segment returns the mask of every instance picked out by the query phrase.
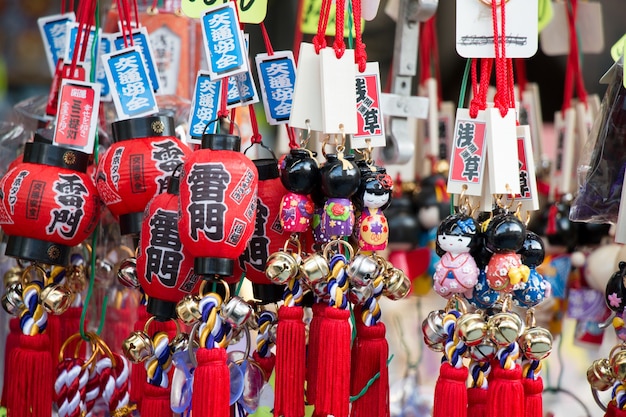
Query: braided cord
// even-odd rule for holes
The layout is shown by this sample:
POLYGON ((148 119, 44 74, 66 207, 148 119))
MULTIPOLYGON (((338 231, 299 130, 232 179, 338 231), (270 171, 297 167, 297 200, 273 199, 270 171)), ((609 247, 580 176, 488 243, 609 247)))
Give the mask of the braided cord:
POLYGON ((535 380, 539 378, 542 368, 542 362, 538 360, 531 360, 524 358, 522 360, 522 366, 523 378, 526 378, 535 380))
POLYGON ((348 302, 347 293, 349 289, 349 281, 347 272, 345 268, 348 262, 345 255, 339 253, 334 255, 333 255, 329 263, 331 270, 328 280, 327 292, 330 296, 329 305, 331 307, 345 309, 348 307, 348 302))
POLYGON ((202 314, 201 323, 199 329, 200 347, 213 348, 215 344, 214 338, 212 333, 216 325, 219 321, 219 317, 218 310, 222 303, 222 300, 220 296, 214 293, 209 293, 200 300, 199 307, 202 314))
POLYGON ((59 417, 80 417, 83 410, 83 398, 88 379, 87 369, 83 369, 84 360, 76 358, 67 358, 58 364, 57 369, 57 377, 54 386, 56 397, 57 412, 59 417))
POLYGON ((20 326, 23 334, 31 336, 37 335, 46 330, 48 315, 45 309, 40 303, 40 296, 42 289, 42 283, 38 281, 34 281, 27 284, 24 288, 22 294, 23 303, 25 307, 20 314, 20 326))
POLYGON ((484 362, 480 362, 472 360, 469 367, 469 371, 472 378, 472 387, 475 388, 488 389, 488 377, 491 371, 491 366, 488 361, 484 362))
POLYGON ((520 353, 519 346, 516 341, 504 347, 499 349, 496 354, 496 358, 499 360, 500 366, 504 369, 510 370, 515 368, 517 359, 520 357, 520 353))
MULTIPOLYGON (((116 361, 116 367, 113 371, 114 381, 114 389, 111 389, 111 393, 108 402, 112 417, 124 417, 134 412, 135 406, 129 407, 130 396, 129 395, 129 380, 130 368, 128 360, 124 356, 114 353, 116 361)), ((107 386, 107 392, 109 389, 107 386)))
POLYGON ((622 383, 623 382, 618 382, 614 388, 614 396, 616 403, 617 408, 623 411, 626 407, 626 384, 622 383))
POLYGON ((361 314, 361 318, 363 322, 366 326, 373 326, 377 324, 381 318, 381 311, 380 306, 378 300, 382 295, 384 287, 384 278, 381 274, 373 280, 374 291, 371 297, 366 300, 363 305, 363 310, 361 314))
POLYGON ((100 376, 95 366, 90 370, 84 397, 83 396, 84 405, 83 414, 85 417, 89 417, 93 416, 93 414, 96 402, 100 396, 100 387, 101 383, 100 376))
POLYGON ((284 306, 291 307, 300 306, 302 303, 304 292, 301 284, 299 279, 296 278, 289 280, 289 281, 283 293, 284 306))
POLYGON ((147 380, 151 385, 158 386, 162 388, 168 388, 169 384, 168 373, 172 363, 172 353, 169 345, 170 341, 167 332, 157 332, 153 337, 152 341, 154 348, 154 355, 148 359, 145 366, 147 375, 147 380))
POLYGON ((259 315, 258 322, 258 333, 256 339, 256 350, 260 356, 266 358, 271 356, 271 350, 275 342, 272 338, 270 332, 271 327, 276 321, 276 314, 270 311, 264 311, 259 315))
POLYGON ((467 347, 463 341, 459 339, 456 333, 456 323, 461 314, 455 310, 450 310, 443 319, 443 324, 444 330, 447 334, 445 347, 444 350, 445 354, 444 359, 457 369, 462 367, 463 365, 462 355, 466 352, 467 347))

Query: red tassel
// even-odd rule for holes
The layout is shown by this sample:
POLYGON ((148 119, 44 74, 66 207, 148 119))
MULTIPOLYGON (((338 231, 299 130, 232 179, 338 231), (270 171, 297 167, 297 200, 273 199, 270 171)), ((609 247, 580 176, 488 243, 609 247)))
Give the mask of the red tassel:
POLYGON ((615 404, 615 401, 610 401, 607 407, 604 417, 616 417, 616 414, 617 408, 615 404))
MULTIPOLYGON (((436 383, 434 396, 433 417, 467 417, 467 395, 466 382, 468 375, 468 371, 467 367, 455 368, 447 362, 443 362, 440 367, 440 373, 436 383)), ((495 417, 501 415, 493 415, 495 417)))
POLYGON ((315 404, 316 399, 318 364, 319 352, 321 346, 324 342, 320 334, 320 326, 326 309, 330 307, 323 303, 315 303, 312 307, 313 316, 309 326, 308 344, 307 355, 306 374, 307 388, 306 392, 307 404, 315 404))
POLYGON ((63 340, 61 336, 61 332, 60 317, 52 314, 48 314, 48 320, 46 329, 46 333, 49 337, 50 343, 49 347, 52 358, 58 358, 60 350, 63 340))
POLYGON ((53 361, 50 352, 50 340, 47 334, 29 336, 21 334, 19 340, 19 345, 11 352, 9 361, 12 362, 10 391, 7 396, 7 415, 13 417, 50 417, 52 412, 53 392, 53 386, 55 378, 53 361))
MULTIPOLYGON (((205 417, 230 417, 230 407, 229 403, 230 391, 230 374, 226 363, 227 357, 225 349, 219 348, 199 348, 196 353, 198 364, 194 374, 192 405, 192 412, 194 416, 205 417)), ((142 411, 143 415, 150 416, 150 414, 146 414, 142 411)))
POLYGON ((267 382, 271 376, 275 366, 276 358, 273 353, 268 357, 261 357, 256 350, 253 354, 254 361, 258 364, 263 371, 265 381, 267 382))
POLYGON ((536 379, 523 378, 522 384, 523 383, 525 398, 525 417, 543 417, 543 406, 542 399, 543 385, 542 378, 540 377, 536 379))
POLYGON ((488 390, 477 387, 467 389, 468 395, 468 402, 467 417, 487 417, 487 412, 486 403, 487 405, 488 390))
MULTIPOLYGON (((120 348, 123 344, 123 342, 134 329, 131 322, 127 318, 134 316, 134 308, 113 308, 109 307, 107 310, 107 329, 105 337, 105 340, 109 346, 120 348)), ((142 309, 145 313, 145 308, 142 309)), ((145 325, 145 320, 143 322, 145 325)))
POLYGON ((281 306, 278 312, 278 324, 276 346, 276 357, 275 396, 274 415, 288 417, 303 417, 305 413, 304 394, 306 350, 306 331, 303 319, 303 308, 281 306))
POLYGON ((173 417, 173 412, 170 406, 170 389, 152 385, 146 381, 144 384, 144 397, 142 403, 142 415, 153 417, 173 417))
POLYGON ((490 416, 525 417, 524 404, 524 387, 522 383, 522 370, 519 364, 512 370, 503 369, 497 361, 494 361, 489 381, 487 409, 490 416))
POLYGON ((374 416, 386 417, 390 416, 389 401, 389 383, 387 361, 389 348, 385 336, 386 330, 383 322, 370 327, 366 326, 361 322, 357 320, 357 337, 353 346, 352 354, 350 391, 352 396, 358 395, 374 375, 380 372, 380 376, 367 390, 362 396, 352 403, 351 416, 356 417, 374 416))
POLYGON ((6 339, 4 358, 4 374, 2 396, 0 406, 6 407, 7 401, 7 395, 19 395, 15 388, 15 384, 9 383, 9 376, 13 375, 12 372, 12 368, 13 362, 9 360, 12 351, 19 346, 20 335, 22 334, 20 326, 20 319, 16 317, 10 318, 9 325, 10 331, 6 339))
POLYGON ((336 417, 347 417, 349 412, 350 398, 350 368, 351 362, 350 358, 351 330, 349 320, 350 314, 348 310, 330 308, 325 310, 325 316, 320 325, 320 334, 324 339, 324 349, 320 349, 318 361, 319 371, 317 378, 320 384, 324 384, 324 388, 316 391, 316 410, 324 414, 336 417))

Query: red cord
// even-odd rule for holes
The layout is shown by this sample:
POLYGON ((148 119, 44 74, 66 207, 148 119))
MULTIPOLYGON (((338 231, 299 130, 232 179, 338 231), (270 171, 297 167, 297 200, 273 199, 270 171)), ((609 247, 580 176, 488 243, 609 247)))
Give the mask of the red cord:
POLYGON ((431 76, 431 53, 432 41, 430 36, 431 34, 430 30, 429 23, 432 19, 427 20, 429 21, 421 22, 420 25, 419 50, 420 76, 420 85, 424 85, 424 84, 431 76))
POLYGON ((228 87, 228 81, 229 77, 225 77, 220 81, 222 84, 220 99, 220 106, 217 114, 218 118, 228 117, 227 101, 228 87))
POLYGON ((520 93, 520 100, 522 94, 526 89, 527 84, 526 69, 526 64, 524 59, 519 58, 514 60, 515 66, 515 70, 517 74, 518 78, 518 85, 520 93))
POLYGON ((138 8, 137 1, 135 0, 132 1, 133 5, 135 20, 135 27, 138 28, 140 27, 139 18, 138 8))
POLYGON ((274 51, 268 34, 266 28, 263 21, 262 23, 261 21, 260 26, 264 42, 265 48, 268 55, 274 55, 274 51))
POLYGON ((335 0, 336 21, 335 28, 335 39, 333 44, 333 48, 335 52, 337 59, 340 59, 344 55, 346 48, 344 40, 344 31, 345 23, 344 25, 345 13, 345 0, 335 0))
POLYGON ((506 5, 506 1, 500 1, 501 15, 501 23, 498 31, 497 5, 495 0, 491 2, 494 40, 494 45, 496 69, 496 95, 494 99, 494 106, 498 108, 503 118, 507 114, 511 103, 510 90, 511 86, 512 74, 509 74, 510 65, 507 61, 506 54, 506 17, 505 13, 506 5))
POLYGON ((304 0, 298 0, 296 19, 293 48, 292 48, 295 61, 298 62, 299 51, 300 45, 303 39, 303 35, 301 27, 302 23, 303 6, 304 0))
POLYGON ((229 134, 231 134, 231 136, 234 132, 235 123, 236 113, 236 109, 238 108, 232 108, 230 111, 230 115, 229 134))
POLYGON ((480 81, 478 84, 476 70, 477 68, 476 59, 472 59, 472 88, 474 95, 470 103, 469 113, 471 118, 477 118, 479 110, 485 110, 487 105, 487 94, 493 66, 493 59, 486 59, 481 59, 480 81))
POLYGON ((249 111, 252 130, 253 133, 251 137, 251 143, 254 144, 258 144, 262 142, 262 136, 259 131, 257 117, 256 118, 256 113, 254 107, 252 104, 248 106, 249 111))
POLYGON ((432 52, 434 64, 435 77, 437 81, 438 97, 438 108, 441 108, 441 103, 443 99, 440 65, 438 47, 437 24, 437 14, 431 18, 432 22, 432 52))
POLYGON ((353 13, 353 17, 355 32, 355 61, 358 66, 358 71, 362 73, 366 70, 367 59, 366 46, 362 40, 362 36, 361 19, 362 15, 361 0, 352 0, 353 13))
POLYGON ((318 30, 316 34, 313 39, 313 44, 318 55, 320 51, 327 46, 325 34, 327 27, 332 0, 323 0, 322 5, 320 10, 320 14, 318 24, 318 30))

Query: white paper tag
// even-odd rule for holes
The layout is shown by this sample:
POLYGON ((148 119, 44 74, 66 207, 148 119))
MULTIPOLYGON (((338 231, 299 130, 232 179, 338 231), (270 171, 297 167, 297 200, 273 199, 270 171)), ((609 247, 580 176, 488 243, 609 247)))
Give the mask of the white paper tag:
POLYGON ((139 45, 107 54, 102 57, 103 62, 111 90, 117 113, 119 119, 147 116, 158 112, 158 107, 154 93, 139 45))
POLYGON ((520 193, 515 196, 515 202, 522 202, 521 210, 527 212, 534 211, 539 209, 539 200, 535 172, 535 166, 533 154, 532 141, 530 127, 526 125, 517 127, 517 148, 519 163, 519 179, 520 193))
POLYGON ((74 12, 59 14, 42 17, 37 20, 44 45, 44 49, 51 75, 54 76, 56 68, 57 61, 65 56, 67 25, 68 22, 73 22, 76 20, 74 12))
POLYGON ((623 191, 626 190, 626 175, 622 185, 622 192, 621 194, 617 222, 615 230, 615 243, 626 244, 626 192, 623 191))
POLYGON ((358 131, 351 138, 351 148, 362 149, 370 147, 382 147, 386 145, 383 115, 381 107, 381 88, 378 62, 368 62, 363 73, 356 72, 356 105, 357 123, 358 131))
MULTIPOLYGON (((150 82, 154 91, 157 92, 160 88, 160 78, 155 58, 146 27, 142 27, 132 30, 132 37, 134 46, 138 47, 143 57, 145 66, 149 76, 150 82)), ((124 36, 119 35, 115 38, 114 42, 116 50, 121 50, 125 49, 124 36)))
POLYGON ((228 109, 253 104, 259 102, 257 90, 250 71, 244 72, 228 77, 227 107, 228 109))
POLYGON ((100 84, 64 79, 61 84, 59 95, 59 105, 57 113, 57 121, 54 133, 53 144, 70 148, 91 154, 93 150, 98 119, 100 99, 100 84))
MULTIPOLYGON (((576 27, 578 35, 579 48, 584 53, 598 54, 604 52, 604 36, 602 12, 601 2, 582 1, 577 3, 578 8, 577 12, 576 27)), ((553 17, 549 24, 544 28, 540 35, 540 42, 542 51, 549 56, 554 56, 567 55, 570 49, 569 30, 567 11, 568 2, 560 1, 554 2, 553 13, 553 17)))
POLYGON ((486 115, 484 111, 479 111, 477 118, 473 120, 469 115, 469 110, 458 108, 457 112, 453 138, 452 157, 450 165, 447 188, 449 194, 460 194, 464 191, 466 195, 480 196, 483 191, 485 164, 487 157, 487 144, 486 140, 487 128, 486 115))
POLYGON ((440 160, 450 160, 451 154, 453 135, 454 131, 455 113, 456 108, 454 103, 449 101, 445 101, 440 103, 439 112, 439 152, 438 156, 440 160))
POLYGON ((181 61, 188 58, 181 56, 182 48, 182 41, 180 36, 166 25, 164 24, 149 34, 150 45, 153 52, 154 61, 159 77, 159 93, 165 95, 175 95, 178 87, 181 65, 181 61))
POLYGON ((522 92, 522 96, 521 107, 524 109, 526 117, 526 122, 520 118, 520 124, 523 125, 528 124, 531 131, 531 135, 535 162, 540 163, 543 151, 542 143, 543 131, 543 122, 539 94, 539 86, 535 83, 527 83, 525 92, 522 92))
POLYGON ((320 74, 323 123, 323 133, 337 133, 354 134, 358 131, 357 127, 356 104, 356 70, 353 49, 346 49, 342 57, 337 58, 334 48, 328 47, 320 50, 320 74))
POLYGON ((269 124, 274 125, 288 123, 292 108, 295 82, 296 76, 296 68, 292 51, 275 51, 273 55, 263 54, 257 54, 255 58, 258 76, 262 94, 265 114, 269 124))
POLYGON ((367 21, 371 21, 376 17, 380 3, 380 0, 362 0, 362 18, 367 21))
POLYGON ((555 157, 555 161, 552 167, 550 193, 553 198, 557 193, 564 194, 572 191, 574 172, 574 158, 576 142, 575 134, 576 120, 576 114, 574 108, 566 109, 564 117, 560 111, 555 113, 555 131, 557 135, 557 139, 555 157))
POLYGON ((211 81, 209 71, 199 71, 197 75, 188 123, 189 127, 189 142, 200 144, 202 136, 204 133, 215 134, 219 123, 215 122, 207 127, 208 123, 217 119, 218 110, 220 106, 221 88, 222 80, 211 81))
POLYGON ((313 44, 309 43, 301 43, 299 53, 292 107, 289 121, 289 125, 296 128, 319 131, 323 130, 321 90, 320 66, 320 57, 316 54, 313 44))
POLYGON ((495 194, 519 194, 520 190, 519 183, 519 172, 517 150, 517 140, 515 112, 511 108, 503 118, 498 108, 489 108, 485 110, 487 125, 487 134, 486 138, 487 142, 489 165, 490 193, 495 194))
MULTIPOLYGON (((493 35, 493 24, 491 7, 478 0, 456 0, 456 49, 458 54, 465 58, 495 58, 493 35)), ((536 54, 538 42, 538 2, 525 0, 509 0, 506 4, 505 18, 506 36, 506 58, 528 58, 536 54)), ((500 16, 500 10, 498 6, 498 16, 500 16)))
POLYGON ((439 145, 440 141, 439 134, 438 100, 437 81, 435 78, 430 78, 425 82, 426 91, 429 102, 429 111, 427 121, 427 126, 426 135, 429 147, 429 151, 428 152, 429 156, 437 156, 439 153, 439 145))

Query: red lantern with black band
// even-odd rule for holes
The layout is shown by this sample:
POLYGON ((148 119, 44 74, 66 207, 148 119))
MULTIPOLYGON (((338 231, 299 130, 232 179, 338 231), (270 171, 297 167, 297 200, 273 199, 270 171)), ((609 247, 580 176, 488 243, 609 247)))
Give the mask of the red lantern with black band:
POLYGON ((79 244, 91 235, 99 219, 100 205, 98 194, 92 179, 86 174, 89 158, 89 154, 37 141, 25 145, 23 160, 3 176, 0 182, 0 223, 8 239, 5 255, 48 264, 66 265, 70 248, 79 244))
POLYGON ((247 278, 251 281, 255 299, 260 300, 264 304, 276 302, 282 299, 284 288, 269 281, 265 272, 266 262, 269 255, 280 250, 284 245, 286 238, 280 221, 281 205, 282 197, 287 191, 282 184, 279 176, 278 161, 272 158, 254 160, 253 162, 257 169, 259 179, 256 218, 254 232, 245 250, 235 265, 234 274, 235 279, 245 272, 247 278))
POLYGON ((167 192, 154 197, 147 208, 143 221, 138 254, 136 263, 137 277, 141 287, 148 296, 147 311, 161 321, 172 319, 176 317, 176 304, 187 294, 196 292, 199 288, 201 281, 193 270, 193 256, 186 251, 179 238, 179 212, 178 208, 179 186, 180 177, 173 175, 169 181, 167 192))
POLYGON ((194 152, 187 159, 183 166, 180 188, 180 202, 181 218, 179 231, 181 241, 188 251, 195 257, 194 269, 197 274, 207 277, 232 277, 236 259, 243 253, 254 231, 256 215, 258 180, 257 169, 249 158, 239 152, 241 141, 237 135, 208 134, 203 136, 201 149, 194 152))
POLYGON ((167 180, 175 169, 191 151, 188 147, 175 137, 175 123, 173 118, 165 116, 152 116, 118 121, 112 124, 114 143, 99 161, 96 179, 97 188, 104 203, 119 220, 122 235, 140 233, 144 210, 153 197, 164 192, 167 186, 167 180))

